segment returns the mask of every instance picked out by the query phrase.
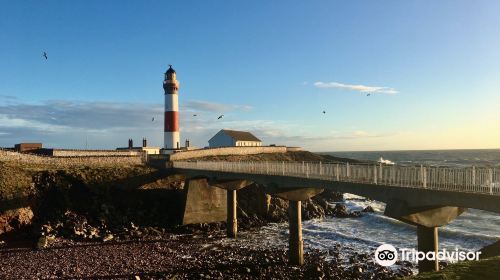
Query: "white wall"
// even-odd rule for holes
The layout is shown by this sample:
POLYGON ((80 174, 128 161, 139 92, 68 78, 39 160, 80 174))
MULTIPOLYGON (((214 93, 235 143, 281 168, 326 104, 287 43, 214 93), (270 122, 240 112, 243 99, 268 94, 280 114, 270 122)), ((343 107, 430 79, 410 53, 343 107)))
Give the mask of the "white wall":
POLYGON ((262 146, 262 142, 258 141, 236 141, 236 146, 241 146, 245 147, 246 146, 250 147, 255 146, 262 146))
POLYGON ((159 151, 160 149, 156 147, 142 147, 143 152, 144 151, 148 154, 159 154, 159 151))
POLYGON ((223 147, 228 147, 235 146, 235 142, 234 142, 233 138, 226 134, 221 130, 208 141, 209 142, 209 146, 210 148, 223 147))

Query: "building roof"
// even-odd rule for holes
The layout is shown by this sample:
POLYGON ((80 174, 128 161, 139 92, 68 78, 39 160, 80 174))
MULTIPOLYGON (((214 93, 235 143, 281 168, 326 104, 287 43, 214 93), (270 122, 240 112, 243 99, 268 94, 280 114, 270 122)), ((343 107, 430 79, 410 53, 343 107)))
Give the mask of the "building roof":
POLYGON ((249 132, 223 129, 222 131, 226 134, 230 136, 232 138, 237 141, 256 141, 260 142, 262 141, 249 132))

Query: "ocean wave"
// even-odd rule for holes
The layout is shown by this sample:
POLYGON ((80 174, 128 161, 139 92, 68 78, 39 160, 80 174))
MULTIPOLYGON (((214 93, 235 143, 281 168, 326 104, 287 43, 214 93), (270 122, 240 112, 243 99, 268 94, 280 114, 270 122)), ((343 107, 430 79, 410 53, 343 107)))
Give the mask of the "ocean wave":
POLYGON ((500 235, 489 234, 485 233, 473 232, 469 231, 465 231, 462 229, 455 229, 447 227, 442 227, 439 229, 439 233, 441 237, 445 237, 453 238, 457 237, 462 238, 470 238, 487 239, 493 241, 494 241, 500 238, 500 235))

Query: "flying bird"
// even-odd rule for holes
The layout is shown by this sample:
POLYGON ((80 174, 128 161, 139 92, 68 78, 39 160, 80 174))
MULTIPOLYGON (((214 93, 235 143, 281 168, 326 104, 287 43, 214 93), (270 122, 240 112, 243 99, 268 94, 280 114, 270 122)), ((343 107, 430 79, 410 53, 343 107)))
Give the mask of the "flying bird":
POLYGON ((220 115, 218 118, 219 119, 223 119, 221 118, 225 115, 220 115))
POLYGON ((321 112, 324 114, 326 114, 326 111, 321 112))
POLYGON ((156 119, 153 117, 152 120, 152 122, 156 119))
POLYGON ((48 57, 48 56, 46 52, 43 52, 43 56, 47 61, 48 57))
POLYGON ((197 115, 198 114, 193 114, 193 117, 196 117, 197 115))

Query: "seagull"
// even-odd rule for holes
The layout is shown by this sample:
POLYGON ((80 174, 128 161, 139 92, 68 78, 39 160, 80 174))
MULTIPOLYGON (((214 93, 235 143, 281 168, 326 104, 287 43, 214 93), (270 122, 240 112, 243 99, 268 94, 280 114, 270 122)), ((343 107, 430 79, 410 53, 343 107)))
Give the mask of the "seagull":
POLYGON ((48 57, 46 52, 43 52, 43 56, 47 61, 48 57))
POLYGON ((321 112, 324 114, 326 114, 326 111, 321 112))
POLYGON ((154 116, 152 119, 152 123, 154 120, 154 116))
POLYGON ((193 117, 196 117, 197 115, 198 114, 193 114, 193 117))
POLYGON ((368 93, 367 96, 370 96, 372 94, 368 93))
POLYGON ((225 115, 220 115, 218 118, 219 119, 223 119, 221 118, 225 115))

